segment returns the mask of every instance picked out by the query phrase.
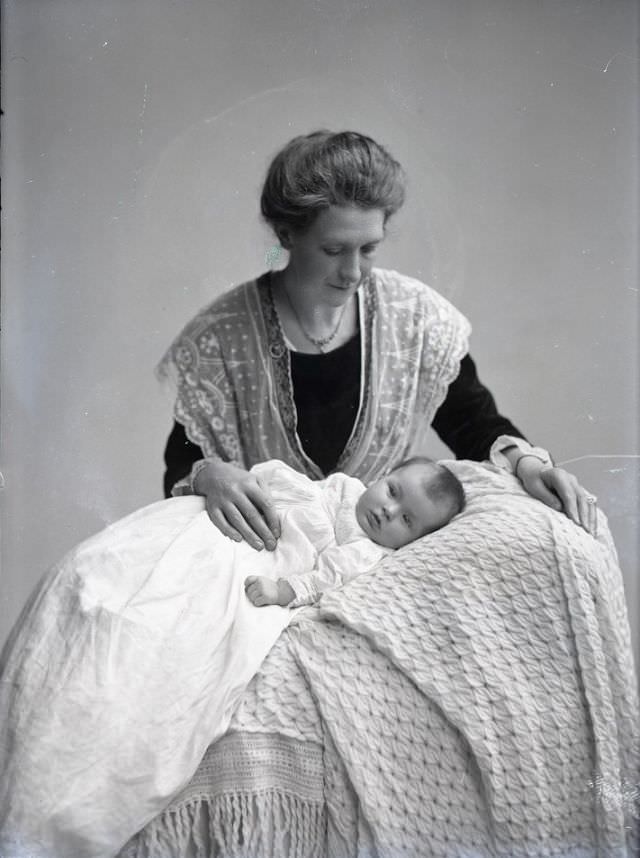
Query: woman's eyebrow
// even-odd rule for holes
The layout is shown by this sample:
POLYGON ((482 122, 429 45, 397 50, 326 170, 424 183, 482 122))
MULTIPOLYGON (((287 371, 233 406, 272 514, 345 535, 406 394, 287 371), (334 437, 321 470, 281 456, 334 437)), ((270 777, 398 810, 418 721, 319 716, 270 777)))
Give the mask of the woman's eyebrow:
POLYGON ((353 240, 345 239, 344 234, 339 235, 333 236, 329 235, 324 237, 323 244, 327 245, 344 246, 366 246, 377 245, 383 242, 386 236, 379 236, 363 241, 358 240, 354 238, 353 240))

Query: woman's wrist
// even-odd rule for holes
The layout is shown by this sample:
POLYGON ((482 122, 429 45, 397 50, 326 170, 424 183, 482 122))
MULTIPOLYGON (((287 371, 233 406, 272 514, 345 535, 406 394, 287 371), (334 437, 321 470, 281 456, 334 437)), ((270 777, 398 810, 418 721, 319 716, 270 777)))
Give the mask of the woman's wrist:
POLYGON ((215 466, 220 460, 213 458, 206 458, 198 461, 193 465, 190 473, 189 482, 192 493, 198 495, 206 495, 209 483, 215 466))
POLYGON ((520 473, 520 466, 522 461, 526 459, 535 460, 540 463, 540 466, 536 468, 536 471, 542 470, 542 468, 551 466, 552 464, 549 460, 533 453, 522 453, 516 460, 514 468, 514 476, 519 479, 522 480, 520 473))
POLYGON ((516 470, 521 459, 525 456, 530 456, 546 465, 553 466, 552 457, 546 449, 532 445, 523 438, 503 435, 498 437, 491 447, 489 458, 492 464, 517 476, 516 470))

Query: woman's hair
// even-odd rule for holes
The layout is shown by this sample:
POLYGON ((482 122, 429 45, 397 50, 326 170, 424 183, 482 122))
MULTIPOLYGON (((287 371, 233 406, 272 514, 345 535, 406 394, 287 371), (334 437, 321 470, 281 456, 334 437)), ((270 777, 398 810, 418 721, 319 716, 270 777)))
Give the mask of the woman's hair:
POLYGON ((383 147, 367 136, 349 130, 337 133, 320 130, 309 134, 295 137, 276 154, 268 169, 261 196, 261 213, 275 231, 281 225, 299 232, 309 227, 320 211, 331 206, 355 205, 367 209, 382 209, 386 220, 400 208, 404 201, 404 171, 383 147))

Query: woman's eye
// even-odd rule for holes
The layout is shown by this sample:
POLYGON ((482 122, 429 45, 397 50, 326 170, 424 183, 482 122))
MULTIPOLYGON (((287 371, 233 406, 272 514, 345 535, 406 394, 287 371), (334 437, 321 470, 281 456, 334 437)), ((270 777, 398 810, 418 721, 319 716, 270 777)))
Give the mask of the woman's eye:
POLYGON ((373 256, 377 250, 378 249, 377 245, 370 245, 363 247, 361 252, 365 256, 373 256))
POLYGON ((390 484, 388 486, 388 492, 391 497, 395 497, 396 495, 396 490, 394 486, 390 484))
POLYGON ((324 248, 324 253, 329 256, 337 256, 341 253, 339 249, 331 248, 324 248))

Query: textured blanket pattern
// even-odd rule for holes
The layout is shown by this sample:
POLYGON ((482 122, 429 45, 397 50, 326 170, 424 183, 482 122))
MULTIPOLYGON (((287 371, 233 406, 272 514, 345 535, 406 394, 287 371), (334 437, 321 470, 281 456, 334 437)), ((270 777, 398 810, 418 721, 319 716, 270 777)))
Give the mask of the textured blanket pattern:
MULTIPOLYGON (((320 613, 304 617, 286 632, 246 695, 233 727, 242 735, 262 733, 266 744, 259 755, 244 749, 246 763, 269 769, 265 748, 288 740, 290 761, 322 748, 324 817, 315 816, 319 842, 303 844, 291 824, 278 817, 283 838, 252 852, 247 846, 260 819, 259 787, 243 791, 245 833, 200 852, 193 836, 188 851, 168 851, 166 855, 321 856, 344 858, 556 856, 566 858, 633 855, 638 846, 640 763, 638 702, 621 577, 603 518, 598 543, 559 514, 524 496, 515 480, 486 467, 454 463, 469 495, 466 513, 443 530, 385 560, 377 570, 322 598, 320 613)), ((229 821, 219 807, 235 790, 222 790, 207 778, 199 782, 198 802, 229 821)), ((142 856, 152 830, 166 829, 169 819, 184 807, 179 801, 136 840, 142 856)), ((308 794, 289 780, 288 791, 298 796, 297 815, 310 806, 308 794)), ((222 751, 214 745, 202 765, 214 765, 222 751)), ((264 784, 271 798, 278 791, 264 784)))

